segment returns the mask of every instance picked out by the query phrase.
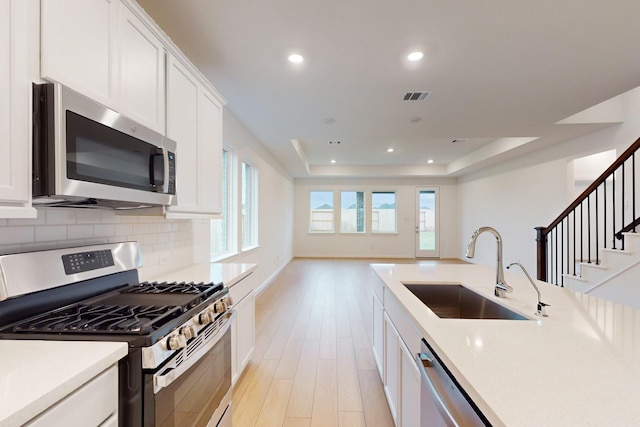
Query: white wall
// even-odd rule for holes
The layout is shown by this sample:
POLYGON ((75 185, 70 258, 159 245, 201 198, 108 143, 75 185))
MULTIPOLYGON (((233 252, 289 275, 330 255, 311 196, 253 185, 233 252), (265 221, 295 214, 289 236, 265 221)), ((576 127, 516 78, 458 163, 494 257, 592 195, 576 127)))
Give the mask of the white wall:
POLYGON ((456 181, 451 179, 350 179, 324 178, 326 179, 295 179, 294 233, 293 254, 298 257, 397 258, 415 258, 416 194, 416 186, 428 186, 439 187, 440 217, 440 258, 454 258, 460 256, 457 245, 458 237, 458 202, 456 181), (390 235, 366 233, 361 235, 333 233, 329 234, 309 233, 309 192, 314 190, 357 191, 396 191, 396 197, 398 233, 390 235))
MULTIPOLYGON (((459 182, 459 206, 461 213, 459 250, 462 255, 473 231, 480 226, 488 225, 497 229, 503 237, 505 263, 520 260, 534 278, 536 273, 536 247, 534 227, 548 225, 574 198, 572 159, 612 149, 620 153, 640 137, 640 87, 611 100, 619 107, 624 122, 539 151, 486 170, 461 178, 459 182)), ((474 262, 491 265, 495 264, 495 239, 487 235, 479 238, 474 262)))
MULTIPOLYGON (((250 162, 258 170, 258 239, 259 247, 233 256, 223 260, 222 262, 238 262, 259 264, 253 276, 258 287, 265 284, 292 259, 293 221, 293 183, 291 179, 265 149, 261 142, 225 107, 223 119, 223 137, 225 144, 231 147, 240 160, 250 162)), ((194 224, 193 232, 194 236, 195 258, 197 262, 209 262, 209 252, 210 221, 206 220, 196 220, 194 224)))

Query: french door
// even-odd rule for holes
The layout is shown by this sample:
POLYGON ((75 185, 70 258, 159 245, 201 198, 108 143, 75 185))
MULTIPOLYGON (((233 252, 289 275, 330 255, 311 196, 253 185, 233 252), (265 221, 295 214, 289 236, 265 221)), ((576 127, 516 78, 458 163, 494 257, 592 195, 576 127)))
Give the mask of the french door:
POLYGON ((437 258, 440 256, 439 249, 439 208, 438 187, 416 187, 416 220, 415 229, 416 233, 415 246, 415 258, 437 258))

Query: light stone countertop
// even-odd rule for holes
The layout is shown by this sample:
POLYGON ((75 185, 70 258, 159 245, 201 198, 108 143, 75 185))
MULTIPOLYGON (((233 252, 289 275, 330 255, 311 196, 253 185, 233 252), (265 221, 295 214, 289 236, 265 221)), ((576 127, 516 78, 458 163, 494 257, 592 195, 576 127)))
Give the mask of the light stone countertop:
POLYGON ((494 298, 495 267, 476 265, 372 264, 373 268, 391 292, 406 309, 412 321, 488 419, 496 425, 519 426, 628 426, 640 424, 640 311, 541 282, 537 282, 544 302, 551 305, 546 309, 550 317, 538 318, 534 314, 537 298, 535 291, 524 275, 505 270, 505 279, 515 290, 505 298, 494 298), (531 321, 455 319, 440 319, 403 286, 402 282, 463 284, 479 293, 532 319, 531 321))
POLYGON ((127 344, 118 342, 45 341, 27 340, 0 340, 0 426, 20 426, 45 410, 105 370, 127 354, 127 344))

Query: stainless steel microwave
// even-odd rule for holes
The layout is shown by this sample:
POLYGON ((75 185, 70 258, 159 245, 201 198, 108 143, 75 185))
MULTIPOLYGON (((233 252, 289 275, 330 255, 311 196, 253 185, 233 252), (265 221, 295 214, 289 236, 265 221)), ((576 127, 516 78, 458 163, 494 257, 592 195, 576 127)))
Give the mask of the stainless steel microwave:
POLYGON ((60 84, 33 84, 33 172, 32 193, 34 206, 55 206, 98 207, 124 209, 176 204, 176 142, 60 84))

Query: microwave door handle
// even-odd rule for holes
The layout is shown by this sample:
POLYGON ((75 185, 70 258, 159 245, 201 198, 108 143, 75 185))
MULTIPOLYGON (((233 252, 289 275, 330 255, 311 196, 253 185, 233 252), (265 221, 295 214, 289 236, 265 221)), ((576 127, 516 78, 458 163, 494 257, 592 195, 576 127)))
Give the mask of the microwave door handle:
POLYGON ((166 148, 162 148, 163 162, 163 178, 162 189, 163 189, 162 193, 167 194, 169 193, 169 157, 169 152, 166 148))
POLYGON ((156 153, 151 155, 150 160, 150 184, 152 188, 157 190, 158 187, 162 187, 164 193, 166 193, 168 189, 168 180, 164 179, 164 175, 168 169, 167 151, 160 147, 157 149, 156 153), (162 162, 161 166, 162 170, 157 166, 160 166, 160 157, 162 157, 162 162))

